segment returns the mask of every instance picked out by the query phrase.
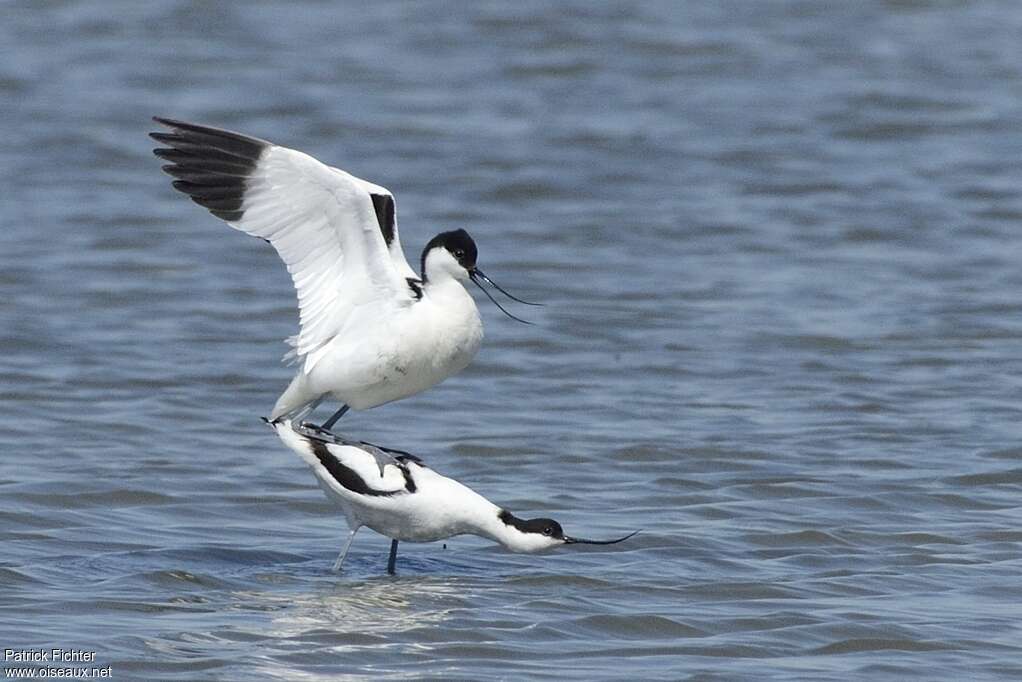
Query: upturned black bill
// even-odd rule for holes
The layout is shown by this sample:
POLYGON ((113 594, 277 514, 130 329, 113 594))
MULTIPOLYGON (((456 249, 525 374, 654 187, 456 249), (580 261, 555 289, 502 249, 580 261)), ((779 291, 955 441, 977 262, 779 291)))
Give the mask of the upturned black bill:
POLYGON ((543 304, 523 300, 509 293, 490 279, 481 271, 476 267, 473 273, 481 279, 492 286, 510 299, 523 304, 535 306, 542 306, 543 304))
POLYGON ((564 538, 566 544, 586 544, 607 545, 619 543, 636 535, 640 531, 635 531, 620 538, 612 540, 596 540, 577 538, 566 536, 564 538))
POLYGON ((502 312, 510 318, 525 324, 534 324, 512 314, 503 307, 490 293, 482 284, 480 280, 484 281, 492 286, 512 300, 529 305, 542 305, 525 301, 511 295, 481 272, 477 267, 470 271, 470 278, 502 312))

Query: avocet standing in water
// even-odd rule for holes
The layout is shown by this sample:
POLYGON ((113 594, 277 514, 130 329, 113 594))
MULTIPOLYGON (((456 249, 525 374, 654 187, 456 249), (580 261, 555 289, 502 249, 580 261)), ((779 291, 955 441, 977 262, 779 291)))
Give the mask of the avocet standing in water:
POLYGON ((165 146, 154 150, 155 155, 169 162, 162 169, 176 179, 172 185, 234 228, 270 242, 285 263, 297 290, 300 313, 300 332, 287 341, 294 347, 287 357, 301 362, 300 370, 274 406, 270 419, 301 419, 331 395, 343 405, 323 426, 329 429, 349 408, 368 409, 421 392, 466 367, 476 354, 484 334, 477 308, 462 283, 469 278, 508 316, 523 322, 504 309, 480 283, 486 282, 513 300, 534 305, 513 297, 486 277, 477 265, 477 246, 467 232, 461 229, 437 234, 422 250, 419 274, 410 269, 400 244, 393 196, 388 190, 326 165, 304 153, 233 132, 155 117, 174 132, 149 134, 165 146))
POLYGON ((312 468, 324 493, 343 510, 351 533, 333 566, 334 572, 339 570, 358 530, 364 526, 392 539, 387 571, 393 574, 398 541, 429 542, 464 534, 476 535, 496 541, 511 551, 532 553, 567 544, 614 544, 634 536, 635 532, 615 540, 590 540, 566 536, 558 522, 547 518, 524 520, 501 508, 459 482, 436 473, 414 455, 343 438, 323 429, 309 425, 293 426, 289 419, 270 422, 283 442, 300 456, 312 468))

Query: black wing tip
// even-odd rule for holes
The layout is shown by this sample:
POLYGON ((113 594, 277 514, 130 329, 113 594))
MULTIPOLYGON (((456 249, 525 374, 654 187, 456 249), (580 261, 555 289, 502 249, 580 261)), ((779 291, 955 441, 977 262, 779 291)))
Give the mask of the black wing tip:
POLYGON ((175 128, 185 124, 185 122, 174 119, 154 115, 151 120, 167 127, 175 128))
POLYGON ((169 118, 154 116, 153 120, 161 125, 170 128, 172 132, 148 132, 150 138, 170 148, 198 158, 210 158, 218 160, 225 160, 254 167, 264 151, 273 144, 264 140, 225 129, 191 123, 169 118))
MULTIPOLYGON (((181 120, 158 116, 153 116, 152 120, 157 123, 173 130, 191 133, 214 135, 235 140, 258 144, 262 146, 272 146, 271 142, 253 136, 222 128, 189 122, 181 120)), ((162 133, 150 133, 150 136, 157 135, 162 133)))
POLYGON ((232 210, 208 209, 212 215, 226 222, 237 222, 241 220, 244 214, 244 210, 232 210))
POLYGON ((268 142, 230 131, 200 125, 160 116, 152 116, 153 121, 169 128, 171 132, 149 132, 148 137, 164 146, 153 149, 154 156, 172 163, 162 166, 162 171, 176 178, 172 184, 175 189, 186 194, 196 203, 209 210, 212 215, 227 222, 238 222, 244 215, 243 200, 246 189, 245 178, 251 175, 264 151, 270 146, 268 142))

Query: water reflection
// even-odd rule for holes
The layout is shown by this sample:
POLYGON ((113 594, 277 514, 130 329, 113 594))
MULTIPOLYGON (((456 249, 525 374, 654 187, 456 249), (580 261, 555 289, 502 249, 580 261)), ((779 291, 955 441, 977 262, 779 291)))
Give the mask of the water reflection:
POLYGON ((357 635, 393 634, 443 622, 452 610, 471 602, 471 593, 462 581, 433 577, 417 577, 349 582, 342 579, 332 586, 321 584, 320 589, 304 593, 290 594, 273 591, 258 592, 242 591, 234 594, 238 609, 278 611, 261 632, 275 638, 297 637, 309 632, 328 631, 340 636, 348 633, 357 635))

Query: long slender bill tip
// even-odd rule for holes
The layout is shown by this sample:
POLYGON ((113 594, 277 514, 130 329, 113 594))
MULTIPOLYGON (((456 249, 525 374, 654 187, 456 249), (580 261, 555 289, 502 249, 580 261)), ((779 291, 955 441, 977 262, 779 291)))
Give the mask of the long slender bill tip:
POLYGON ((565 536, 565 544, 588 544, 607 545, 619 543, 632 537, 638 534, 640 529, 620 538, 611 540, 595 540, 565 536))
POLYGON ((479 280, 475 272, 470 274, 470 278, 497 307, 508 317, 524 324, 532 325, 533 323, 518 317, 512 314, 503 307, 489 292, 482 284, 479 280))
POLYGON ((511 294, 493 281, 487 276, 477 267, 472 270, 473 277, 479 276, 478 277, 512 300, 526 305, 542 307, 545 304, 532 302, 519 298, 511 294))

